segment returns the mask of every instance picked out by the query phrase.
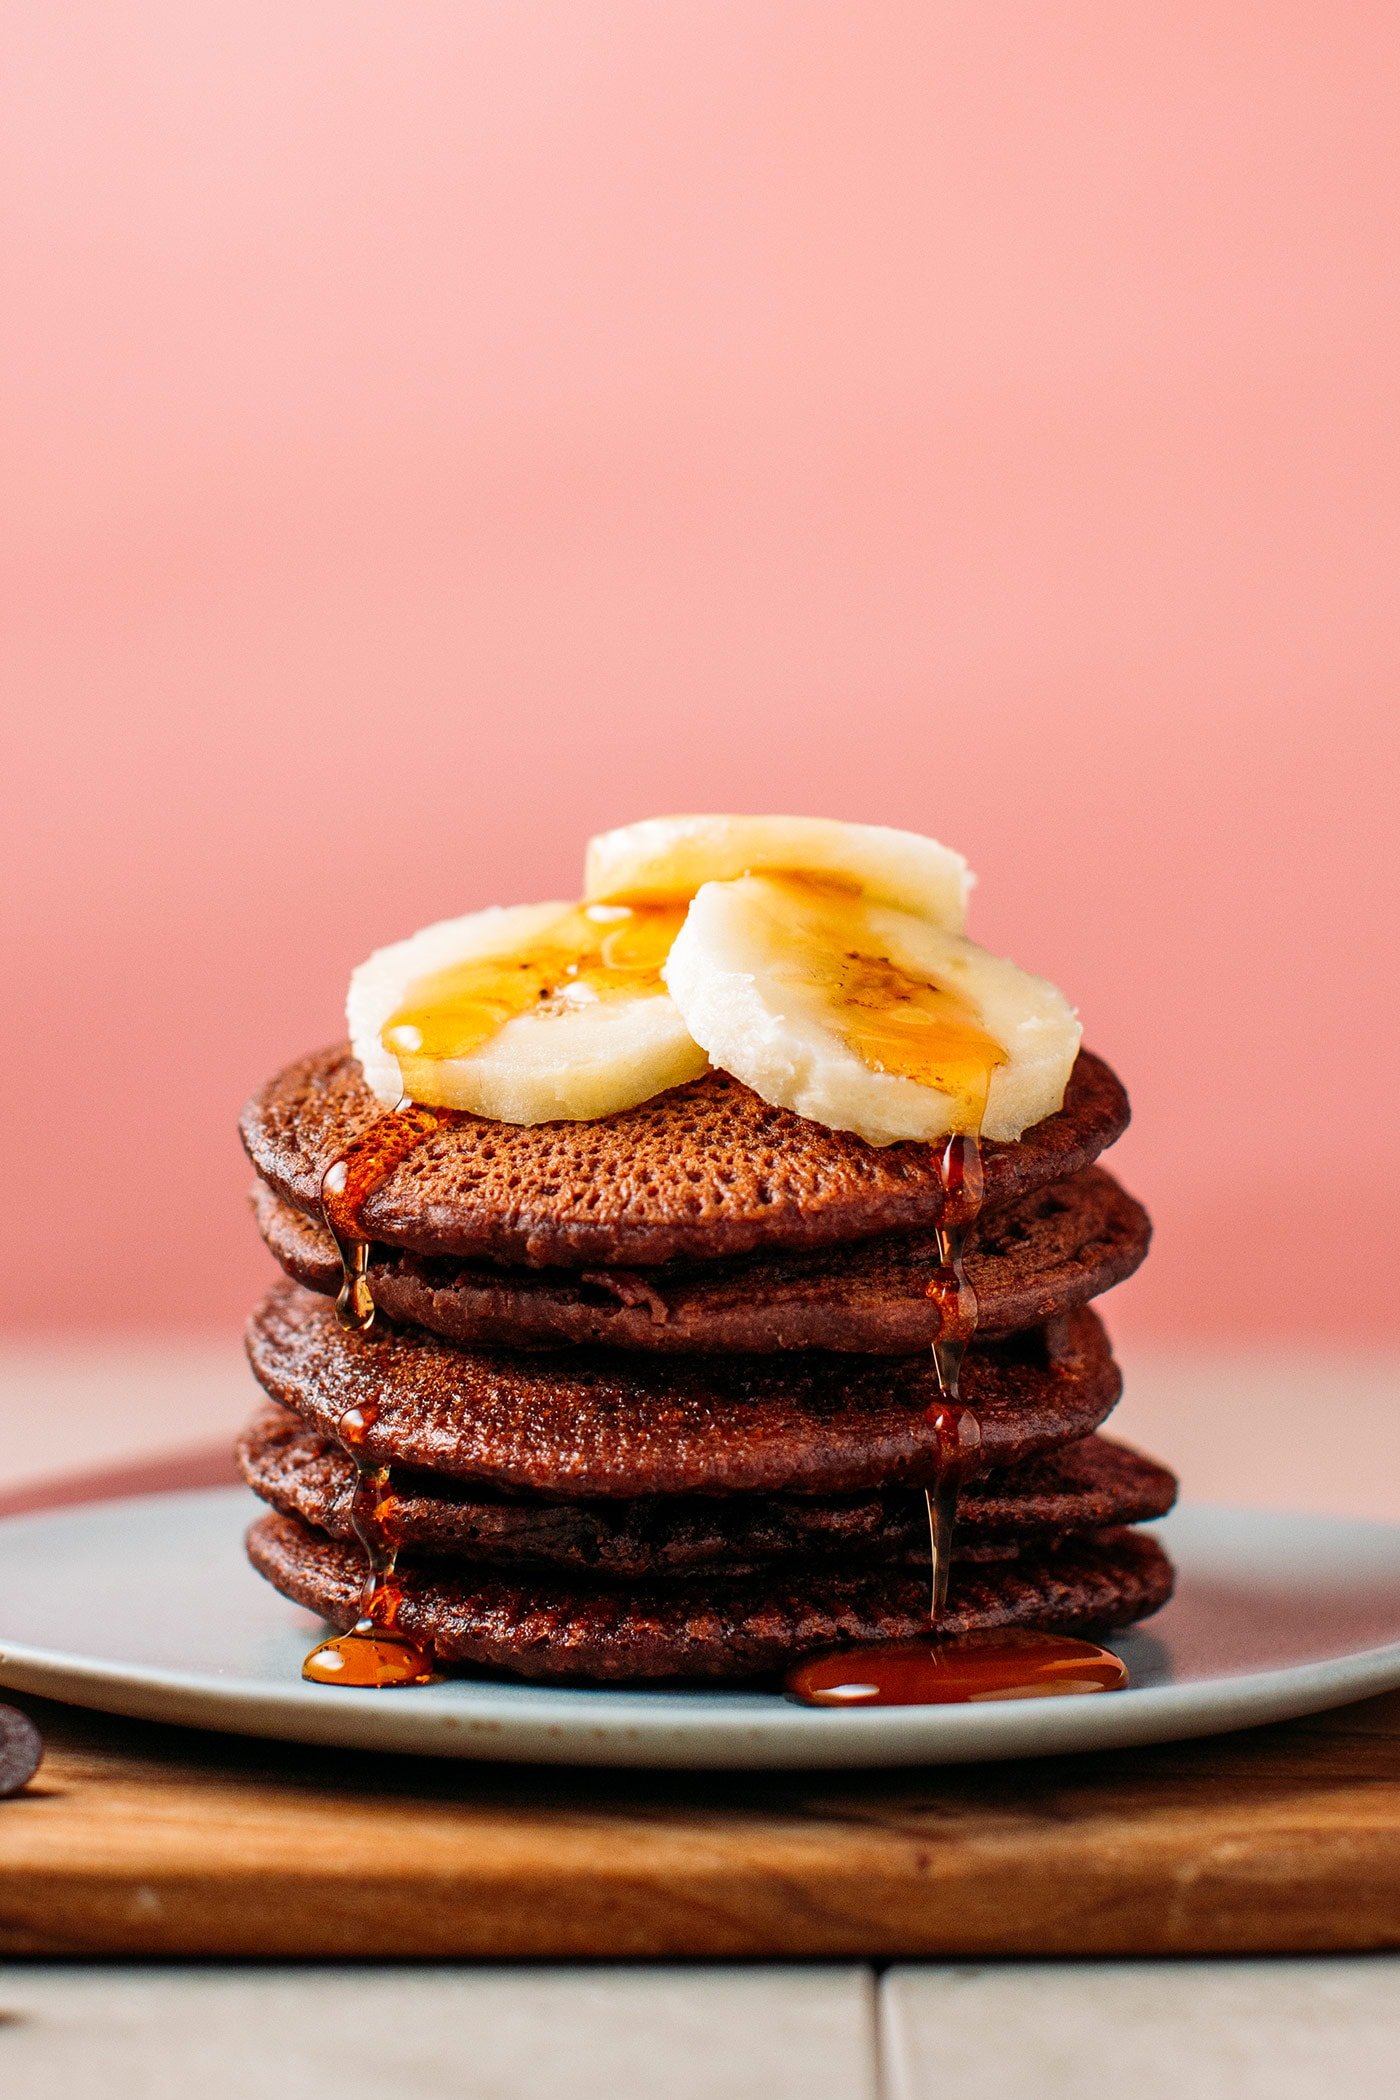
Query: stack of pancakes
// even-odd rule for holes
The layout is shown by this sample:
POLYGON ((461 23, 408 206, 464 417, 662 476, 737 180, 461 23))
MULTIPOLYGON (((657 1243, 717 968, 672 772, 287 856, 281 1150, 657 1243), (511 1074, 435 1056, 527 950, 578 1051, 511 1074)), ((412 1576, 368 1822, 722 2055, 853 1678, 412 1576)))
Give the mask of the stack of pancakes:
MULTIPOLYGON (((365 1565, 349 1519, 357 1467, 341 1440, 350 1416, 358 1465, 392 1467, 386 1521, 400 1550, 400 1628, 450 1666, 486 1666, 537 1679, 754 1679, 827 1648, 925 1634, 929 1623, 928 1488, 940 1464, 933 1344, 943 1316, 925 1289, 939 1266, 937 1226, 945 1198, 937 1148, 908 1142, 881 1149, 771 1106, 720 1071, 602 1121, 518 1127, 453 1113, 373 1189, 360 1210, 376 1317, 369 1333, 343 1332, 334 1309, 342 1265, 320 1215, 321 1176, 384 1115, 346 1048, 296 1063, 254 1097, 242 1117, 261 1234, 286 1273, 251 1319, 248 1351, 268 1401, 240 1447, 246 1479, 271 1507, 249 1534, 250 1557, 275 1587, 343 1629, 357 1620, 365 1565)), ((985 1203, 966 1250, 981 1317, 962 1369, 961 1398, 980 1424, 980 1444, 961 1488, 943 1635, 1020 1625, 1070 1631, 1120 1627, 1161 1606, 1171 1569, 1156 1542, 1126 1527, 1167 1510, 1176 1486, 1168 1471, 1096 1433, 1119 1397, 1120 1377, 1091 1300, 1137 1268, 1150 1236, 1145 1212, 1094 1160, 1127 1125, 1125 1092, 1105 1064, 1081 1052, 1061 1110, 1012 1142, 985 1146, 985 1203)))

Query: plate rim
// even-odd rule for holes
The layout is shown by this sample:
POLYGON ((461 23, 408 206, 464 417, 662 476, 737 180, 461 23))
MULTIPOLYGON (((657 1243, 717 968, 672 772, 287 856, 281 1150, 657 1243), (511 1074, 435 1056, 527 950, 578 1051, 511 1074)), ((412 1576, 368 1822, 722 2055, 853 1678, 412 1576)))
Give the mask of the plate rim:
MULTIPOLYGON (((496 1679, 450 1681, 448 1686, 384 1693, 308 1685, 298 1678, 281 1685, 157 1664, 129 1665, 7 1640, 0 1630, 0 1687, 92 1710, 228 1735, 358 1751, 505 1763, 706 1770, 850 1769, 1004 1761, 1079 1754, 1191 1739, 1303 1716, 1400 1687, 1400 1637, 1332 1657, 1177 1684, 1131 1686, 1104 1699, 1000 1702, 984 1706, 823 1711, 738 1687, 656 1692, 633 1686, 551 1686, 496 1679), (713 1700, 771 1697, 769 1710, 727 1712, 713 1700), (553 1702, 581 1697, 591 1703, 569 1714, 553 1702), (667 1700, 665 1709, 637 1707, 637 1700, 667 1700)), ((14 1530, 214 1500, 253 1506, 246 1490, 232 1486, 183 1489, 51 1508, 0 1518, 0 1538, 14 1530)), ((1170 1532, 1197 1514, 1213 1523, 1288 1522, 1289 1512, 1192 1501, 1159 1523, 1170 1532)), ((1400 1547, 1400 1523, 1313 1511, 1298 1516, 1400 1547)))

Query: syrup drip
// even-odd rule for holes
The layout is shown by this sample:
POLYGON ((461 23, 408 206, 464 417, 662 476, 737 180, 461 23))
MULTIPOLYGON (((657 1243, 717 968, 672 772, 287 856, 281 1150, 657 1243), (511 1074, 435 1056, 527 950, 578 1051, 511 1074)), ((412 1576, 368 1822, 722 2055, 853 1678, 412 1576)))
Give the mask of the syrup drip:
POLYGON ((978 1321, 977 1297, 964 1266, 965 1249, 983 1201, 984 1180, 980 1142, 977 1135, 956 1131, 948 1136, 939 1162, 945 1202, 935 1231, 941 1263, 926 1287, 926 1295, 939 1307, 941 1328, 931 1350, 941 1398, 927 1416, 938 1440, 938 1462, 934 1482, 925 1492, 931 1551, 931 1624, 936 1624, 946 1605, 958 1492, 981 1447, 980 1422, 959 1400, 962 1362, 978 1321))
POLYGON ((971 1410, 953 1403, 940 1403, 929 1409, 926 1418, 936 1438, 937 1457, 934 1483, 924 1490, 930 1532, 930 1625, 935 1627, 946 1606, 958 1493, 981 1447, 980 1421, 971 1410))
POLYGON ((375 1308, 368 1279, 369 1241, 361 1226, 362 1211, 369 1198, 408 1155, 449 1120, 453 1112, 424 1107, 404 1099, 393 1112, 377 1118, 323 1173, 320 1191, 323 1220, 340 1256, 343 1282, 335 1304, 341 1327, 352 1333, 366 1333, 373 1324, 375 1308))
MULTIPOLYGON (((341 1259, 342 1282, 335 1306, 342 1329, 361 1336, 372 1328, 376 1312, 369 1280, 370 1242, 361 1222, 369 1197, 415 1148, 453 1118, 455 1110, 430 1106, 435 1065, 472 1053, 516 1015, 550 1006, 661 991, 660 971, 687 909, 684 905, 582 906, 565 912, 529 950, 462 963, 419 982, 383 1029, 382 1041, 398 1060, 404 1094, 395 1111, 380 1117, 329 1166, 320 1182, 322 1217, 341 1259)), ((362 1445, 375 1415, 372 1403, 341 1416, 336 1435, 356 1466, 357 1479, 350 1515, 368 1565, 359 1616, 351 1630, 319 1645, 305 1659, 302 1675, 313 1682, 375 1687, 428 1682, 434 1672, 431 1650, 397 1630, 403 1592, 397 1574, 396 1498, 388 1466, 367 1462, 362 1445)))
MULTIPOLYGON (((784 1690, 797 1702, 823 1707, 902 1706, 978 1703, 1085 1694, 1121 1689, 1129 1682, 1126 1666, 1106 1648, 1073 1637, 1027 1629, 1006 1629, 990 1633, 897 1641, 845 1649, 799 1662, 785 1675, 784 1690)), ((946 1199, 937 1234, 941 1264, 926 1289, 944 1317, 932 1354, 942 1397, 926 1414, 939 1448, 934 1484, 926 1489, 932 1568, 930 1624, 933 1635, 946 1603, 958 1491, 981 1446, 977 1415, 957 1401, 961 1366, 977 1320, 976 1295, 963 1267, 966 1244, 983 1199, 981 1144, 975 1135, 955 1132, 947 1141, 940 1164, 946 1199)))
POLYGON ((1005 1054, 953 998, 932 987, 886 982, 868 957, 848 957, 860 1001, 895 995, 899 1003, 889 1012, 876 1012, 847 1036, 869 1064, 935 1085, 955 1098, 956 1124, 939 1157, 944 1202, 936 1230, 939 1265, 925 1288, 941 1317, 932 1352, 940 1396, 925 1416, 938 1447, 934 1480, 926 1490, 931 1562, 930 1631, 935 1636, 846 1649, 800 1662, 788 1670, 783 1689, 799 1703, 829 1707, 962 1704, 1093 1693, 1122 1688, 1129 1674, 1117 1656, 1093 1643, 1058 1634, 1018 1629, 937 1639, 937 1626, 946 1606, 959 1490, 981 1451, 980 1422, 960 1400, 960 1371, 979 1319, 976 1292, 964 1269, 967 1245, 984 1199, 981 1133, 992 1076, 1005 1054))
POLYGON ((363 1445, 378 1413, 373 1403, 346 1411, 338 1421, 336 1435, 356 1465, 356 1483, 350 1507, 351 1524, 366 1556, 367 1572, 357 1620, 349 1631, 321 1643, 305 1657, 302 1676, 311 1682, 376 1689, 427 1683, 435 1673, 431 1649, 397 1629, 404 1594, 397 1573, 399 1538, 396 1526, 397 1500, 389 1466, 368 1460, 363 1445))
POLYGON ((983 1204, 984 1174, 980 1141, 976 1135, 956 1131, 947 1138, 939 1163, 945 1203, 935 1228, 940 1264, 926 1287, 926 1295, 940 1309, 940 1331, 933 1344, 933 1358, 940 1389, 945 1399, 957 1400, 963 1358, 977 1326, 979 1312, 976 1291, 966 1273, 964 1259, 969 1238, 983 1204))
MULTIPOLYGON (((372 1402, 345 1412, 337 1422, 336 1437, 357 1468, 350 1512, 352 1527, 365 1553, 367 1571, 358 1618, 351 1630, 318 1645, 304 1660, 302 1676, 315 1683, 374 1688, 429 1682, 433 1674, 432 1651, 396 1630, 402 1594, 397 1575, 396 1499, 388 1466, 367 1461, 363 1446, 377 1412, 372 1402)), ((342 1283, 335 1305, 341 1327, 352 1334, 366 1334, 374 1324, 375 1308, 368 1278, 370 1243, 360 1224, 364 1206, 374 1191, 415 1148, 449 1120, 452 1112, 428 1108, 403 1100, 395 1111, 378 1118, 328 1167, 321 1181, 322 1217, 341 1259, 342 1283)))
POLYGON ((958 1489, 980 1448, 980 1424, 959 1401, 960 1366, 977 1324, 977 1298, 963 1266, 965 1246, 982 1204, 984 1182, 980 1138, 993 1078, 1007 1055, 954 983, 939 981, 887 954, 878 916, 859 891, 835 878, 783 872, 765 878, 783 902, 785 937, 802 951, 805 973, 822 986, 839 1013, 842 1038, 870 1069, 917 1082, 949 1097, 953 1126, 939 1159, 944 1199, 937 1230, 940 1263, 926 1290, 939 1309, 940 1325, 932 1354, 941 1398, 926 1416, 936 1440, 935 1478, 926 1492, 931 1554, 931 1621, 936 1622, 946 1602, 958 1489))

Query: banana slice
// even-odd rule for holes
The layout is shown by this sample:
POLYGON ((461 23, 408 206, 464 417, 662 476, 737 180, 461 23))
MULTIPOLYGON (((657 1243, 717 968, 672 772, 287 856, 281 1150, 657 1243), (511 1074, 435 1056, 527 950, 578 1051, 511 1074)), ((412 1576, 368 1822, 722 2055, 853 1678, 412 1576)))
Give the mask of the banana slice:
POLYGON ((880 1145, 979 1130, 990 1139, 1013 1139, 1060 1106, 1081 1037, 1077 1016, 1056 987, 915 914, 853 895, 842 886, 808 876, 754 876, 705 884, 696 895, 662 973, 678 1009, 709 1057, 769 1102, 880 1145))
POLYGON ((405 1097, 425 1105, 453 1107, 514 1124, 593 1119, 615 1113, 703 1073, 707 1063, 662 984, 660 970, 684 915, 684 905, 627 907, 562 903, 493 908, 431 926, 372 955, 352 974, 347 1009, 352 1048, 375 1095, 390 1106, 405 1097))
POLYGON ((963 857, 929 838, 894 829, 799 817, 683 816, 647 820, 593 837, 586 852, 585 893, 589 899, 627 903, 689 900, 703 883, 771 871, 812 873, 840 879, 873 900, 922 915, 952 932, 962 932, 972 877, 963 857))

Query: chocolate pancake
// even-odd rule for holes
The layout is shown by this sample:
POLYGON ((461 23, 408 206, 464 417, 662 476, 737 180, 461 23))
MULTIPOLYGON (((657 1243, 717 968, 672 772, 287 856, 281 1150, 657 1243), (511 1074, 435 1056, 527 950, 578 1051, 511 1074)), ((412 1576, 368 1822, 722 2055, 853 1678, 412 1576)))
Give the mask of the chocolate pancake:
MULTIPOLYGON (((452 1341, 519 1346, 600 1345, 669 1353, 756 1353, 815 1348, 850 1353, 911 1354, 930 1346, 940 1332, 940 1311, 925 1290, 941 1259, 933 1231, 863 1241, 855 1246, 627 1271, 505 1270, 490 1262, 418 1255, 381 1245, 372 1251, 369 1273, 375 1304, 396 1322, 416 1324, 452 1341)), ((980 1334, 992 1337, 1043 1323, 1083 1304, 1131 1274, 1146 1254, 1152 1228, 1143 1209, 1103 1169, 1091 1168, 981 1216, 970 1243, 966 1268, 977 1293, 980 1334)), ((309 1288, 334 1295, 341 1283, 340 1259, 324 1228, 258 1182, 253 1198, 259 1229, 282 1268, 309 1288)))
MULTIPOLYGON (((881 1148, 768 1105, 726 1074, 715 1072, 608 1119, 520 1127, 445 1110, 442 1123, 369 1196, 360 1218, 367 1238, 427 1254, 487 1258, 524 1266, 621 1267, 837 1244, 933 1225, 944 1202, 937 1146, 903 1143, 881 1148)), ((322 1173, 384 1114, 345 1045, 292 1064, 251 1098, 240 1121, 243 1140, 259 1174, 282 1198, 316 1218, 322 1173)), ((1061 1109, 1014 1141, 985 1147, 986 1200, 990 1210, 1081 1170, 1122 1132, 1130 1113, 1123 1089, 1105 1064, 1081 1051, 1061 1109)))
MULTIPOLYGON (((404 1597, 398 1623, 410 1637, 431 1642, 442 1665, 502 1669, 526 1678, 565 1680, 743 1679, 770 1675, 803 1656, 851 1644, 918 1637, 928 1631, 928 1577, 904 1570, 817 1567, 736 1578, 713 1576, 633 1588, 553 1580, 449 1575, 429 1564, 401 1563, 404 1597)), ((1111 1530, 1003 1564, 954 1566, 943 1630, 950 1635, 1017 1625, 1074 1632, 1124 1626, 1161 1607, 1172 1589, 1171 1565, 1155 1542, 1131 1531, 1111 1530)), ((282 1514, 267 1514, 248 1533, 251 1561, 280 1591, 343 1630, 357 1618, 364 1571, 358 1552, 282 1514)))
MULTIPOLYGON (((455 1347, 413 1329, 376 1328, 366 1335, 344 1334, 329 1301, 285 1280, 276 1284, 250 1322, 247 1341, 254 1373, 271 1397, 329 1435, 348 1410, 359 1410, 364 1422, 359 1449, 370 1464, 394 1462, 494 1486, 567 1498, 700 1493, 842 1493, 930 1480, 938 1443, 926 1415, 941 1399, 930 1356, 875 1361, 817 1356, 658 1359, 607 1351, 528 1353, 455 1347)), ((1005 1340, 974 1343, 964 1363, 961 1394, 982 1425, 981 1470, 990 1470, 1091 1433, 1112 1410, 1121 1382, 1101 1325, 1090 1310, 1005 1340)))
MULTIPOLYGON (((565 1503, 493 1497, 439 1475, 395 1469, 392 1532, 407 1553, 505 1567, 548 1567, 584 1571, 619 1580, 656 1579, 712 1568, 738 1570, 782 1561, 865 1560, 926 1568, 931 1550, 923 1495, 910 1489, 852 1497, 664 1497, 565 1503)), ((1106 1438, 1096 1436, 967 1485, 959 1498, 954 1553, 961 1559, 1001 1558, 1069 1535, 1160 1517, 1174 1500, 1175 1480, 1166 1469, 1106 1438)), ((338 1539, 354 1538, 349 1512, 356 1472, 341 1448, 278 1407, 257 1417, 239 1444, 239 1460, 248 1485, 276 1508, 338 1539)))

